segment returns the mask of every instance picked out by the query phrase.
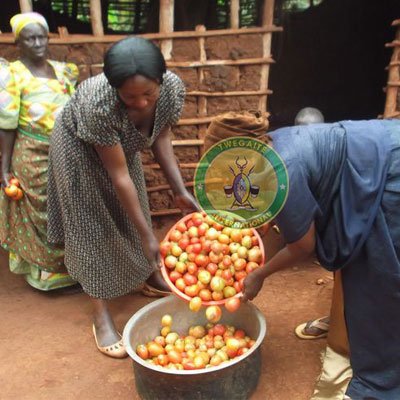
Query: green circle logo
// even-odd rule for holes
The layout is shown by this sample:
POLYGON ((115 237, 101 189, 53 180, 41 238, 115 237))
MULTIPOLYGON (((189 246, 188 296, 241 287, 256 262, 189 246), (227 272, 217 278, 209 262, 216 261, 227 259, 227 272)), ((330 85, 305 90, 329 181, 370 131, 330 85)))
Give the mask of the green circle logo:
POLYGON ((268 145, 258 140, 247 137, 235 137, 220 141, 208 150, 202 157, 196 169, 194 184, 194 193, 201 208, 217 222, 225 226, 236 228, 257 228, 272 220, 279 212, 285 203, 287 197, 289 184, 287 170, 280 156, 268 145))

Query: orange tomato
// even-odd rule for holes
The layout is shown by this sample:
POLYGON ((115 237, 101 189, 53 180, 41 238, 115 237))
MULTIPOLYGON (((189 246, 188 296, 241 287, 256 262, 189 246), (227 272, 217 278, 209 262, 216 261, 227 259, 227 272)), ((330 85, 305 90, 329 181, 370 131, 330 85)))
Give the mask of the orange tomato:
POLYGON ((6 194, 8 197, 12 197, 17 196, 19 188, 15 185, 11 185, 13 184, 9 185, 4 189, 6 194))

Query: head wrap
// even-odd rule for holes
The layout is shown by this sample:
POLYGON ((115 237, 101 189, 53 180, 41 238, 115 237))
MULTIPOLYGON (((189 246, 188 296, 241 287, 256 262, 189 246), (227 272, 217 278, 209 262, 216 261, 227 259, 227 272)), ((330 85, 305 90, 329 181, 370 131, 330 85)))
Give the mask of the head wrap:
POLYGON ((15 15, 11 18, 10 23, 12 30, 16 38, 18 38, 21 31, 29 24, 36 23, 40 25, 45 28, 48 33, 49 29, 46 19, 40 14, 35 12, 29 12, 27 13, 23 13, 15 15))

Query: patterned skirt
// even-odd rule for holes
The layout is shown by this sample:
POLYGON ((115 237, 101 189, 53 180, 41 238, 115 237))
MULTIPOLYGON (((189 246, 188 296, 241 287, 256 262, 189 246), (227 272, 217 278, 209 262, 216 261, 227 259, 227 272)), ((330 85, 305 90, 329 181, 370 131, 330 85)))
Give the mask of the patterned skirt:
POLYGON ((50 290, 70 286, 76 283, 67 273, 63 263, 64 250, 50 246, 47 241, 47 176, 49 143, 48 138, 44 136, 18 132, 14 146, 11 167, 11 174, 19 180, 24 194, 23 198, 17 201, 11 199, 6 196, 3 190, 0 191, 0 242, 3 248, 10 252, 9 263, 12 272, 25 275, 27 282, 32 286, 40 290, 50 290))

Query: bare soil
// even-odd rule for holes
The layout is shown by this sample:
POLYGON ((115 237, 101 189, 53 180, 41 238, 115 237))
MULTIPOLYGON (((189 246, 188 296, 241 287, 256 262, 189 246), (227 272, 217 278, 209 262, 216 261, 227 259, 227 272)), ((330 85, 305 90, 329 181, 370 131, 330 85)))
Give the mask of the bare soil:
MULTIPOLYGON (((91 332, 91 311, 87 296, 83 293, 64 295, 53 293, 41 293, 29 287, 22 278, 9 272, 6 253, 0 252, 0 310, 1 315, 0 334, 0 400, 90 400, 105 399, 134 400, 139 399, 135 386, 131 359, 115 360, 104 356, 97 351, 91 332)), ((262 293, 254 302, 265 315, 268 329, 262 348, 262 374, 257 388, 250 400, 308 400, 320 369, 320 353, 326 344, 325 339, 307 341, 297 339, 293 332, 296 325, 309 319, 328 314, 333 283, 330 274, 314 263, 300 265, 271 277, 264 285, 262 293), (323 279, 325 283, 318 285, 317 279, 323 279)), ((112 308, 118 327, 122 330, 128 319, 138 310, 153 300, 138 294, 132 294, 113 301, 112 308)), ((271 233, 267 239, 268 243, 267 254, 275 251, 280 246, 279 239, 271 233)), ((163 226, 157 231, 161 239, 168 226, 163 226)))

